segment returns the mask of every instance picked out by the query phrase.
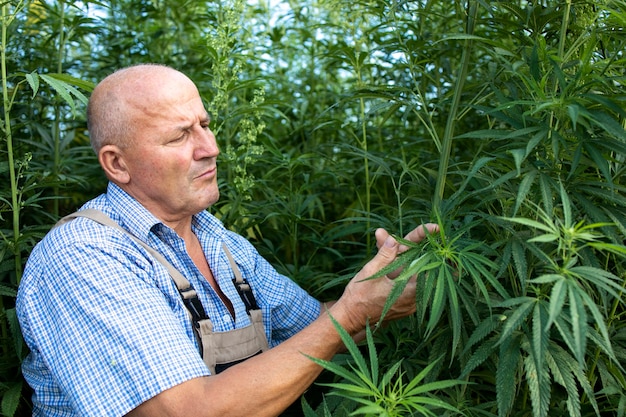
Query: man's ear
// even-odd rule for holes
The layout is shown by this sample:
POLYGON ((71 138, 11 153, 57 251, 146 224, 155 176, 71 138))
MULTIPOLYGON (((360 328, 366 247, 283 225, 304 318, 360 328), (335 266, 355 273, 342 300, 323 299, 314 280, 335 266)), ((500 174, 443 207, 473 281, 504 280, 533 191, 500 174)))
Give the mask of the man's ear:
POLYGON ((114 182, 118 184, 127 184, 130 180, 130 174, 127 167, 123 151, 118 146, 109 144, 110 145, 104 145, 100 150, 98 156, 99 161, 107 177, 114 182))

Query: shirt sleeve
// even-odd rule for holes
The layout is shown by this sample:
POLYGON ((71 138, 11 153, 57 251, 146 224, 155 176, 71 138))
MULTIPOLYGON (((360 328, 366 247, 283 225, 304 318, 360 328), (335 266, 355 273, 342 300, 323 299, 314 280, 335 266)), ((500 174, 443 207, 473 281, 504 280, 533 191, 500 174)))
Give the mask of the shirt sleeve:
MULTIPOLYGON (((172 293, 179 298, 175 287, 165 269, 127 242, 108 239, 105 246, 101 241, 74 241, 46 254, 46 246, 42 247, 30 266, 30 281, 21 297, 20 313, 28 329, 27 343, 37 348, 33 353, 44 363, 58 385, 57 389, 79 414, 110 416, 123 415, 145 401, 165 390, 195 377, 203 376, 209 373, 185 324, 189 319, 180 300, 167 295, 172 293)), ((46 396, 36 392, 42 402, 46 396)))

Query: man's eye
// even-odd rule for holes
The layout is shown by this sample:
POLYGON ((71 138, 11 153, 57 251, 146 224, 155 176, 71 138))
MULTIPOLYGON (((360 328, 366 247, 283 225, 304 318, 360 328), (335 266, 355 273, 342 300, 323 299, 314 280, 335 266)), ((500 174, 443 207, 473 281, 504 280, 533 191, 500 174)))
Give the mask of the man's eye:
POLYGON ((185 136, 186 135, 183 135, 181 136, 171 140, 170 141, 169 143, 173 144, 182 142, 184 140, 185 136))

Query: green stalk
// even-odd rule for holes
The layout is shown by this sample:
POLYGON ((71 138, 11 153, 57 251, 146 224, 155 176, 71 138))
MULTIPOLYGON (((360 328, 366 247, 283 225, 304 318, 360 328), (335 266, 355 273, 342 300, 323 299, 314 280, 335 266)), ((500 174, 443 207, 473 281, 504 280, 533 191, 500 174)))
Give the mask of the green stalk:
MULTIPOLYGON (((458 110, 470 60, 470 52, 472 48, 472 40, 467 38, 462 52, 461 65, 457 78, 457 83, 455 89, 451 107, 448 116, 442 141, 440 160, 437 179, 433 201, 433 206, 435 210, 439 210, 443 199, 449 164, 454 130, 458 115, 458 110)), ((477 3, 473 1, 469 1, 466 34, 472 35, 474 31, 476 15, 477 15, 477 3)))
MULTIPOLYGON (((55 105, 55 120, 53 130, 53 139, 54 143, 53 158, 53 172, 55 180, 57 180, 61 171, 60 164, 61 164, 60 147, 61 110, 59 105, 55 105)), ((65 5, 64 1, 59 1, 60 12, 59 43, 57 54, 57 73, 61 74, 63 70, 64 53, 65 45, 64 27, 65 13, 65 5)), ((53 198, 53 214, 55 218, 59 217, 59 198, 53 198)), ((58 197, 60 192, 58 184, 53 186, 53 196, 58 197)))
MULTIPOLYGON (((565 48, 570 11, 571 11, 571 0, 566 0, 565 10, 563 14, 559 40, 558 53, 559 58, 560 58, 562 62, 565 54, 565 48)), ((558 120, 556 117, 554 110, 551 110, 549 118, 549 123, 550 129, 548 132, 548 139, 552 141, 553 135, 553 131, 557 129, 558 120)), ((559 82, 555 82, 554 85, 553 91, 556 96, 559 86, 559 82)), ((559 157, 555 154, 554 156, 555 160, 559 157)))
POLYGON ((564 57, 565 46, 569 21, 569 17, 571 9, 571 0, 566 0, 566 6, 561 26, 559 42, 559 48, 558 55, 560 59, 564 57))
MULTIPOLYGON (((368 149, 369 149, 368 142, 367 122, 365 106, 365 100, 361 97, 359 100, 359 115, 361 122, 361 138, 358 142, 364 154, 363 158, 365 182, 365 200, 366 230, 370 231, 371 223, 371 179, 369 166, 368 149)), ((352 28, 352 35, 355 40, 355 60, 354 64, 356 79, 356 85, 357 89, 361 89, 366 85, 363 79, 363 75, 361 63, 359 56, 362 50, 368 50, 363 47, 363 43, 361 38, 358 34, 358 23, 355 18, 352 28)), ((367 232, 366 239, 367 256, 370 257, 373 246, 371 234, 367 232)))
POLYGON ((21 251, 19 247, 20 227, 20 208, 19 195, 13 149, 10 112, 11 102, 9 98, 7 82, 6 52, 7 36, 7 30, 12 18, 8 12, 8 2, 2 5, 2 20, 0 52, 0 68, 2 80, 2 92, 4 112, 4 123, 6 135, 7 154, 10 179, 11 197, 13 228, 13 243, 14 261, 17 284, 21 281, 22 269, 21 251))
MULTIPOLYGON (((369 166, 369 160, 367 156, 368 149, 367 130, 365 112, 365 106, 364 99, 360 98, 360 116, 362 121, 361 136, 362 134, 361 147, 364 152, 364 170, 366 187, 365 188, 366 197, 365 206, 365 212, 367 217, 366 222, 366 230, 370 230, 371 224, 371 190, 369 166)), ((372 248, 371 239, 371 235, 369 232, 366 237, 366 246, 369 252, 372 248)), ((359 72, 359 80, 360 78, 360 70, 359 72)))

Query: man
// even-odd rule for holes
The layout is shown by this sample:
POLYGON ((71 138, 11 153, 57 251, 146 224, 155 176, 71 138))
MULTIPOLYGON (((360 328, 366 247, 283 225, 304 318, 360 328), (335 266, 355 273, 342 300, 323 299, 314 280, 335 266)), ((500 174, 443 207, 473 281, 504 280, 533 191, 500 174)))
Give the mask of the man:
MULTIPOLYGON (((227 230, 205 209, 218 200, 216 161, 219 151, 197 88, 191 80, 177 70, 157 65, 140 65, 120 70, 105 78, 94 90, 88 106, 88 121, 92 145, 110 182, 106 193, 85 204, 82 210, 95 209, 107 215, 120 229, 80 217, 55 228, 32 250, 19 291, 17 309, 24 336, 31 352, 23 364, 24 377, 33 388, 34 416, 55 416, 268 416, 277 415, 303 393, 322 370, 304 355, 330 359, 343 345, 330 317, 355 336, 370 322, 377 322, 393 283, 389 278, 361 281, 390 263, 401 249, 396 241, 380 228, 376 233, 379 252, 348 285, 338 301, 323 306, 288 279, 278 274, 243 238, 227 230), (229 334, 251 326, 252 318, 231 279, 240 273, 249 284, 262 315, 265 342, 271 347, 219 373, 210 371, 200 352, 204 339, 198 339, 197 322, 190 320, 190 312, 165 263, 169 264, 190 282, 215 334, 229 334), (146 246, 159 252, 151 255, 146 246)), ((410 284, 385 319, 404 317, 414 312, 414 283, 410 284)), ((417 228, 406 237, 416 243, 425 237, 424 228, 417 228)), ((437 230, 436 225, 428 224, 429 233, 437 230)))

